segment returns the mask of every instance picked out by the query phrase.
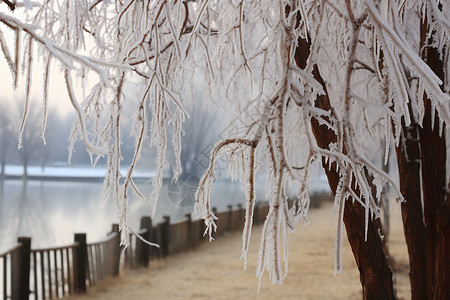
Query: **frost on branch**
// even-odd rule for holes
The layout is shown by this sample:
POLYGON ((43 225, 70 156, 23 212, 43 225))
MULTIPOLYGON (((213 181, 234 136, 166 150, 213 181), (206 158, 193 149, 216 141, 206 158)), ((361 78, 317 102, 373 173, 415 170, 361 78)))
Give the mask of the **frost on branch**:
MULTIPOLYGON (((270 207, 263 229, 257 274, 260 280, 266 269, 274 283, 281 283, 287 271, 288 251, 288 236, 299 219, 307 221, 311 166, 321 160, 340 175, 335 193, 336 229, 336 274, 342 271, 341 253, 344 206, 349 201, 364 208, 366 235, 369 222, 380 215, 380 190, 385 183, 391 184, 398 199, 403 199, 392 179, 381 170, 369 149, 383 141, 385 164, 391 147, 399 143, 402 122, 422 122, 424 112, 423 93, 428 95, 444 130, 450 121, 449 95, 441 91, 441 81, 420 57, 417 49, 407 37, 410 16, 417 14, 427 22, 429 33, 438 32, 434 46, 443 54, 449 40, 448 4, 438 0, 408 1, 351 1, 311 0, 293 1, 273 0, 251 1, 79 1, 49 0, 29 7, 27 19, 9 12, 0 12, 0 46, 16 87, 21 68, 25 71, 25 87, 29 92, 32 82, 33 48, 42 54, 46 63, 43 102, 47 106, 51 61, 63 74, 69 100, 77 116, 70 139, 70 148, 79 138, 83 141, 94 163, 102 156, 108 156, 108 169, 105 181, 105 198, 114 201, 119 215, 123 246, 128 244, 129 228, 127 218, 129 190, 150 202, 154 213, 167 162, 167 142, 172 143, 175 155, 175 180, 182 171, 180 163, 182 124, 189 115, 184 106, 192 101, 189 97, 198 78, 206 78, 207 92, 218 108, 234 109, 237 125, 229 129, 229 135, 212 148, 209 166, 201 179, 196 195, 195 211, 204 219, 209 237, 216 228, 216 217, 211 211, 210 198, 217 158, 228 157, 230 175, 241 180, 245 190, 246 214, 242 240, 242 258, 246 266, 255 202, 255 180, 257 169, 268 172, 267 197, 270 207), (121 130, 125 102, 135 106, 134 122, 135 152, 126 174, 121 174, 121 130), (144 195, 134 183, 133 173, 142 158, 144 144, 154 147, 157 168, 151 195, 144 195), (335 136, 335 141, 319 148, 311 122, 326 126, 335 136), (291 185, 297 187, 297 198, 289 205, 286 189, 291 185), (317 98, 328 96, 331 109, 318 108, 317 98), (83 93, 76 92, 73 76, 81 78, 83 93), (131 84, 142 87, 133 94, 127 88, 131 84), (11 41, 5 38, 7 31, 14 37, 11 41), (323 80, 316 79, 319 71, 323 80)), ((42 136, 45 132, 46 109, 44 109, 42 136)), ((26 124, 25 112, 21 128, 26 124)), ((25 103, 27 109, 29 96, 28 92, 25 103)))
MULTIPOLYGON (((79 139, 83 141, 94 164, 103 155, 108 155, 108 169, 105 181, 105 198, 114 201, 121 219, 121 230, 128 233, 127 210, 129 188, 152 203, 155 208, 162 181, 167 136, 166 128, 169 123, 175 124, 173 144, 179 145, 181 124, 188 115, 180 101, 181 82, 177 82, 178 75, 169 75, 176 72, 183 77, 183 72, 178 72, 182 59, 181 50, 176 50, 174 45, 181 49, 179 37, 187 32, 188 5, 180 2, 131 1, 127 3, 111 3, 107 1, 98 1, 93 4, 89 1, 45 1, 27 11, 28 18, 21 18, 11 13, 0 12, 2 52, 9 65, 16 86, 20 62, 26 70, 26 87, 27 95, 19 139, 25 127, 29 95, 32 81, 31 76, 35 52, 31 46, 38 47, 37 52, 44 54, 47 65, 44 71, 44 111, 42 135, 45 131, 50 61, 54 62, 62 71, 66 84, 68 98, 77 116, 70 139, 69 160, 74 143, 79 139), (122 105, 132 97, 125 95, 126 83, 139 80, 144 87, 136 104, 138 129, 135 133, 136 141, 135 154, 127 174, 120 174, 121 156, 121 140, 120 136, 122 105), (143 195, 133 182, 133 171, 139 159, 144 143, 153 145, 157 151, 158 171, 153 183, 154 189, 151 195, 143 195), (79 76, 87 97, 76 91, 72 76, 79 76), (17 37, 14 44, 2 37, 5 30, 12 31, 17 37), (22 50, 20 46, 23 37, 27 46, 25 60, 21 63, 22 50), (124 176, 124 184, 119 183, 124 176), (147 135, 147 126, 151 133, 147 135), (147 120, 152 115, 153 120, 147 120)), ((128 245, 127 234, 123 234, 123 244, 128 245)))

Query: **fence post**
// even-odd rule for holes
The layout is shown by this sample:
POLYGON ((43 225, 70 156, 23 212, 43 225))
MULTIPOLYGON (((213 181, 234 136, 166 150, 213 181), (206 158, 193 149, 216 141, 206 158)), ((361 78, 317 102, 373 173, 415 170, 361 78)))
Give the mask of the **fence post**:
MULTIPOLYGON (((149 263, 150 251, 150 246, 138 239, 136 243, 136 255, 138 260, 138 264, 145 267, 148 267, 149 263)), ((141 218, 140 223, 140 229, 146 229, 146 232, 140 235, 145 239, 145 240, 150 241, 152 230, 152 221, 150 217, 146 216, 145 216, 141 218)))
POLYGON ((161 241, 162 253, 163 257, 167 257, 170 253, 170 248, 169 250, 170 244, 170 218, 169 216, 165 216, 163 217, 164 221, 161 225, 161 241))
POLYGON ((112 275, 115 277, 119 275, 120 263, 121 250, 120 243, 121 240, 119 228, 119 224, 113 224, 112 227, 112 232, 116 233, 116 235, 113 241, 112 252, 112 263, 113 261, 112 270, 112 275))
POLYGON ((159 248, 153 247, 151 247, 150 251, 151 255, 151 259, 154 259, 162 257, 161 256, 162 251, 161 236, 161 229, 160 231, 161 224, 158 225, 152 228, 151 237, 151 242, 159 245, 160 246, 159 248))
POLYGON ((235 221, 237 225, 237 229, 242 230, 245 220, 245 212, 243 208, 242 204, 237 204, 238 210, 238 220, 235 221))
POLYGON ((87 257, 87 252, 86 233, 76 233, 74 237, 74 241, 79 244, 75 249, 74 254, 74 287, 75 293, 86 293, 86 268, 88 256, 87 257))
POLYGON ((228 230, 231 231, 234 229, 233 226, 232 213, 233 215, 232 209, 232 205, 229 205, 227 206, 229 211, 228 212, 228 230))
POLYGON ((259 224, 261 220, 260 219, 259 213, 260 209, 260 207, 257 202, 254 207, 254 212, 253 219, 254 219, 253 223, 255 224, 259 224))
POLYGON ((31 238, 27 237, 19 237, 18 241, 22 246, 18 251, 14 252, 11 259, 12 284, 11 295, 11 300, 25 300, 29 299, 30 289, 29 283, 30 271, 30 265, 31 243, 31 238))
POLYGON ((192 223, 191 214, 185 214, 186 219, 187 217, 188 227, 188 248, 186 249, 193 249, 195 244, 194 239, 195 238, 193 235, 193 228, 192 223))

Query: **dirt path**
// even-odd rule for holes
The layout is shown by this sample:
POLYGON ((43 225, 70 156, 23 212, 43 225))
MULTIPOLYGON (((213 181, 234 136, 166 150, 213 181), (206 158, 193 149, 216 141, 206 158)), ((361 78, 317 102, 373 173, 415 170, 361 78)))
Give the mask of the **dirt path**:
MULTIPOLYGON (((212 243, 204 243, 194 251, 151 263, 150 268, 127 272, 116 279, 108 279, 98 286, 89 290, 87 296, 70 297, 69 300, 102 299, 204 299, 208 298, 223 299, 361 299, 361 288, 357 269, 348 242, 344 241, 343 273, 334 277, 334 223, 330 222, 332 204, 325 204, 322 208, 311 211, 309 217, 311 224, 306 227, 299 224, 296 230, 290 237, 289 271, 281 286, 273 286, 267 273, 262 280, 260 294, 257 293, 257 280, 255 276, 258 254, 261 225, 254 228, 248 260, 249 264, 247 270, 243 272, 243 263, 239 260, 241 253, 241 234, 237 232, 220 238, 212 243)), ((398 296, 404 299, 410 298, 409 292, 406 248, 401 227, 401 222, 397 207, 393 207, 395 214, 391 220, 392 227, 390 251, 402 272, 396 275, 398 296)))

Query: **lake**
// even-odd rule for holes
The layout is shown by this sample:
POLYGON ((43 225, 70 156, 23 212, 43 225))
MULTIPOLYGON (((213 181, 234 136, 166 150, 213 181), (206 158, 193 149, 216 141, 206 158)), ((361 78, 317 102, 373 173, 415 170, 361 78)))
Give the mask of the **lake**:
MULTIPOLYGON (((5 179, 0 181, 0 252, 14 246, 18 236, 32 236, 32 247, 37 248, 63 245, 72 243, 74 233, 87 233, 88 242, 102 240, 111 229, 112 223, 118 223, 119 218, 112 203, 103 201, 103 183, 98 181, 66 181, 5 179)), ((153 219, 154 224, 162 221, 163 216, 168 215, 173 223, 180 221, 193 211, 193 195, 196 187, 184 181, 178 184, 164 183, 161 190, 155 215, 153 219)), ((241 184, 228 181, 219 181, 214 184, 211 199, 213 207, 217 207, 218 211, 226 210, 229 204, 236 205, 245 201, 241 184)), ((150 205, 136 196, 130 190, 129 215, 129 224, 133 230, 137 230, 142 216, 151 214, 150 205)), ((145 196, 149 195, 152 189, 151 182, 137 184, 145 196)))
MULTIPOLYGON (((36 248, 60 246, 73 243, 74 233, 87 233, 88 242, 94 242, 104 239, 110 230, 113 223, 118 223, 119 217, 112 202, 104 203, 102 177, 106 171, 90 168, 51 168, 29 167, 29 174, 34 180, 17 179, 21 176, 22 169, 18 166, 8 166, 5 173, 11 178, 17 178, 0 180, 0 252, 10 248, 16 244, 17 237, 22 236, 32 237, 32 248, 36 248), (36 180, 36 178, 50 178, 59 180, 36 180)), ((186 214, 191 214, 193 210, 193 200, 198 178, 190 177, 180 178, 176 185, 169 180, 165 180, 161 189, 155 215, 153 219, 153 225, 161 222, 164 216, 170 216, 172 223, 182 221, 186 214)), ((228 205, 233 205, 236 209, 238 204, 245 204, 243 189, 241 183, 225 179, 218 179, 213 185, 211 197, 212 206, 220 212, 228 209, 228 205)), ((129 196, 128 223, 133 230, 138 231, 141 216, 151 216, 151 209, 149 204, 136 196, 131 190, 129 196)), ((324 172, 315 174, 311 180, 311 193, 326 193, 330 191, 324 172)), ((145 196, 149 196, 152 190, 151 182, 148 178, 152 176, 152 172, 137 172, 138 180, 137 184, 145 196)), ((256 196, 258 201, 266 200, 265 192, 268 184, 261 177, 256 183, 256 196)), ((295 193, 289 195, 295 197, 295 193)))

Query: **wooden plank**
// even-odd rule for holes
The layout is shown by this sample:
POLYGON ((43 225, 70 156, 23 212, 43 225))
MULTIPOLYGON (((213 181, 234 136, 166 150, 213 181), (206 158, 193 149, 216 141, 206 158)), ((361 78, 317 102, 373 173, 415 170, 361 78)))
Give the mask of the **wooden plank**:
POLYGON ((35 252, 32 253, 33 257, 33 264, 34 282, 34 293, 35 299, 39 299, 38 287, 38 283, 37 276, 38 278, 37 265, 37 253, 35 252))
POLYGON ((67 269, 68 287, 68 291, 69 295, 72 294, 72 290, 71 273, 69 252, 69 248, 66 248, 66 257, 67 269))
POLYGON ((41 283, 42 299, 46 299, 45 281, 45 275, 44 252, 39 252, 40 259, 41 283))
POLYGON ((90 270, 89 283, 90 286, 94 286, 96 283, 97 273, 98 271, 94 263, 94 246, 90 245, 89 248, 89 254, 90 259, 88 259, 88 262, 90 266, 90 270))
POLYGON ((1 258, 3 258, 3 299, 7 299, 7 280, 7 256, 9 255, 5 255, 1 258))
POLYGON ((46 251, 47 261, 47 266, 48 280, 48 284, 49 298, 52 299, 53 299, 52 287, 51 272, 51 264, 50 255, 50 251, 46 251))
POLYGON ((53 252, 54 262, 54 266, 55 284, 55 292, 56 298, 58 298, 60 297, 59 290, 58 273, 58 267, 57 252, 55 249, 53 252))
POLYGON ((63 249, 60 249, 59 252, 60 256, 61 272, 61 278, 62 284, 61 282, 62 290, 62 296, 66 295, 65 294, 65 279, 64 260, 63 249))

